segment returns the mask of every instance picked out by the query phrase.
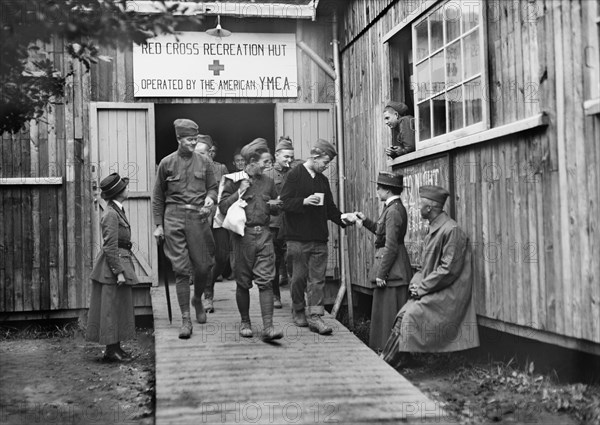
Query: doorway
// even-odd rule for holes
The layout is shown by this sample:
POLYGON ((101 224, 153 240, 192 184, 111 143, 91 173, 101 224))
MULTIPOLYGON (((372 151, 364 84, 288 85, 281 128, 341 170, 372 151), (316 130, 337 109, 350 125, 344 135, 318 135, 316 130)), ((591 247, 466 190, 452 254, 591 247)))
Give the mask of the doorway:
POLYGON ((179 118, 187 118, 197 122, 201 134, 209 134, 217 146, 217 154, 215 160, 226 165, 230 171, 234 171, 232 162, 235 151, 256 138, 261 137, 266 139, 271 150, 274 151, 275 143, 275 129, 274 104, 155 104, 156 163, 159 164, 160 160, 177 149, 177 143, 172 122, 179 118))

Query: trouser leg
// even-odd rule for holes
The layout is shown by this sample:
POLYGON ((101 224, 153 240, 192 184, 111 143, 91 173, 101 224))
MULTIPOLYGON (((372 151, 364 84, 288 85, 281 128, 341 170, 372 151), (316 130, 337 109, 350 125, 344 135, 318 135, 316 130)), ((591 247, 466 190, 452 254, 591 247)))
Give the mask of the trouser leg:
POLYGON ((291 277, 291 286, 292 306, 294 311, 301 311, 305 309, 305 299, 304 295, 306 291, 307 280, 309 271, 308 266, 310 243, 294 241, 288 241, 287 244, 288 254, 288 258, 293 265, 293 273, 291 277))
POLYGON ((249 288, 245 288, 237 284, 236 291, 236 301, 242 322, 250 323, 250 317, 249 313, 250 303, 250 299, 249 288))
POLYGON ((314 314, 324 315, 324 290, 328 253, 327 244, 314 242, 309 256, 308 265, 307 300, 308 305, 307 312, 309 316, 314 314))

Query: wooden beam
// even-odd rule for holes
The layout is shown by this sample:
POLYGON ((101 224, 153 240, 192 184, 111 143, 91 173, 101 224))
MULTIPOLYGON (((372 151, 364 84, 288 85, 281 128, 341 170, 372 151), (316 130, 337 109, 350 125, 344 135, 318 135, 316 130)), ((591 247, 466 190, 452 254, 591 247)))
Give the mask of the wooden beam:
POLYGON ((63 177, 13 177, 9 178, 7 177, 5 178, 0 178, 0 186, 10 186, 35 185, 63 185, 63 177))
POLYGON ((433 155, 463 147, 496 139, 540 127, 546 127, 549 122, 546 113, 540 113, 532 117, 494 128, 438 145, 422 149, 416 151, 399 157, 393 160, 388 160, 387 165, 391 166, 403 164, 433 155))
POLYGON ((477 315, 478 325, 498 331, 537 341, 554 345, 564 348, 580 351, 596 355, 600 355, 600 344, 589 341, 566 336, 553 333, 545 330, 522 326, 477 315))
POLYGON ((277 18, 302 19, 310 19, 315 20, 317 3, 313 0, 304 4, 268 3, 239 1, 235 2, 189 2, 167 1, 162 4, 163 2, 147 0, 138 0, 134 1, 127 1, 126 10, 144 14, 154 14, 164 12, 165 6, 169 8, 175 5, 180 5, 174 15, 216 15, 246 17, 277 18))

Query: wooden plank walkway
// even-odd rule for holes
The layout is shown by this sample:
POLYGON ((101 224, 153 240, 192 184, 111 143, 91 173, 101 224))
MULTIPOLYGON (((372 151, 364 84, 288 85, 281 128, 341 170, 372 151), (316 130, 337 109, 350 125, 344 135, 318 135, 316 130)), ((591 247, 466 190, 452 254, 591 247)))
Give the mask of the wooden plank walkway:
MULTIPOLYGON (((283 309, 275 310, 275 322, 284 332, 284 338, 276 343, 266 344, 257 337, 247 339, 239 336, 239 316, 235 302, 235 282, 217 282, 215 289, 215 313, 208 315, 208 323, 201 325, 195 322, 191 340, 178 340, 178 330, 181 322, 174 286, 171 286, 173 313, 173 325, 168 322, 164 287, 152 288, 151 293, 154 317, 156 364, 156 424, 239 423, 301 424, 328 423, 394 423, 398 422, 441 423, 448 418, 438 404, 428 399, 414 386, 381 359, 340 323, 326 316, 324 320, 334 328, 334 335, 322 336, 293 325, 291 314, 291 301, 288 287, 282 288, 283 309)), ((262 325, 258 300, 258 288, 251 289, 251 317, 255 334, 259 335, 262 325)))

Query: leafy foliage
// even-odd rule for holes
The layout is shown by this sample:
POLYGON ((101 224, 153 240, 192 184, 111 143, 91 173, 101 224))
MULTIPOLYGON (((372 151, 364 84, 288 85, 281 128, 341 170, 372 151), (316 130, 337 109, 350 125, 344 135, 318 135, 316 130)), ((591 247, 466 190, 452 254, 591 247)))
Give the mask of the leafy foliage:
POLYGON ((41 117, 47 104, 63 96, 66 78, 72 74, 72 70, 59 71, 47 53, 39 47, 54 40, 65 41, 66 51, 73 58, 85 65, 86 71, 99 60, 110 61, 109 57, 100 55, 99 46, 125 48, 133 42, 141 45, 149 38, 161 33, 174 34, 176 25, 184 21, 198 24, 201 18, 191 15, 185 15, 187 7, 176 4, 168 7, 163 1, 159 3, 157 13, 149 14, 138 13, 134 2, 129 3, 125 0, 11 0, 0 4, 0 120, 0 131, 18 132, 28 120, 41 117))

